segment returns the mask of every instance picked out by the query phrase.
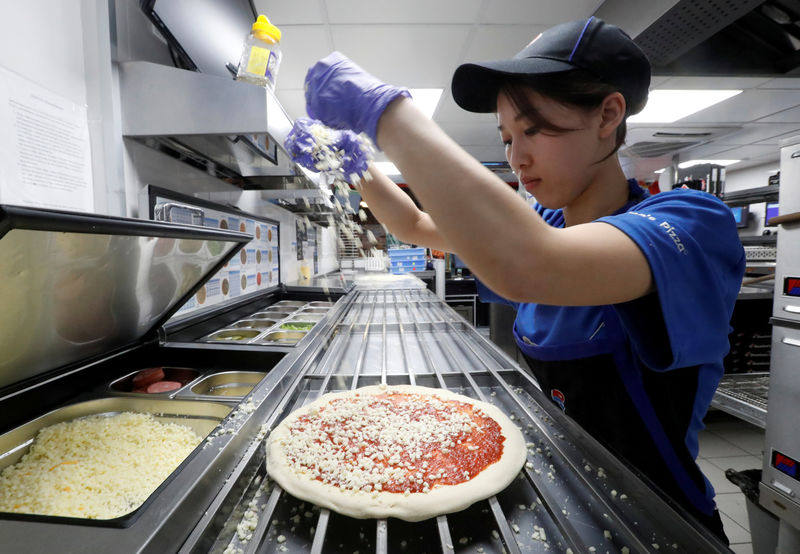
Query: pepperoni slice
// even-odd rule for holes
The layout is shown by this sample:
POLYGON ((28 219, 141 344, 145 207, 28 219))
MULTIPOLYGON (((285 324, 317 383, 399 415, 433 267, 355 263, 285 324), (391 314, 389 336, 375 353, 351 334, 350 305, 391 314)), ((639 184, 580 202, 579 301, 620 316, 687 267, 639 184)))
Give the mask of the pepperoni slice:
POLYGON ((174 381, 159 381, 150 385, 146 389, 148 393, 158 393, 170 391, 179 389, 182 386, 181 383, 174 381))
POLYGON ((150 385, 159 381, 161 381, 166 377, 162 367, 153 367, 155 368, 150 368, 140 371, 133 377, 132 384, 132 389, 141 389, 146 388, 150 385))

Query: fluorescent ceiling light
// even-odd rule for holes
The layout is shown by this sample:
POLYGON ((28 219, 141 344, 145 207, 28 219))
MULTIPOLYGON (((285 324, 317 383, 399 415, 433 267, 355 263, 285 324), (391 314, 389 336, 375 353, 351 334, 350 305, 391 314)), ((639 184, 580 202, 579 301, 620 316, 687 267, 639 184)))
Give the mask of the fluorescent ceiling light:
POLYGON ((627 122, 638 123, 671 123, 695 113, 734 96, 742 92, 742 90, 654 90, 649 93, 648 101, 642 112, 628 118, 627 122))
POLYGON ((429 119, 432 118, 438 104, 443 91, 441 88, 432 89, 426 88, 422 88, 418 89, 409 89, 414 103, 429 119))
POLYGON ((374 166, 383 173, 388 176, 395 175, 400 175, 400 172, 393 162, 373 162, 374 166))
POLYGON ((659 174, 663 173, 666 169, 667 168, 662 168, 658 170, 653 171, 655 172, 653 173, 659 174))
POLYGON ((742 160, 734 160, 720 159, 712 160, 708 159, 706 160, 689 160, 678 164, 678 167, 682 169, 688 168, 696 165, 707 164, 712 164, 716 165, 725 166, 732 165, 741 161, 742 160))
POLYGON ((359 204, 360 207, 363 208, 368 208, 368 204, 365 201, 361 200, 359 204))

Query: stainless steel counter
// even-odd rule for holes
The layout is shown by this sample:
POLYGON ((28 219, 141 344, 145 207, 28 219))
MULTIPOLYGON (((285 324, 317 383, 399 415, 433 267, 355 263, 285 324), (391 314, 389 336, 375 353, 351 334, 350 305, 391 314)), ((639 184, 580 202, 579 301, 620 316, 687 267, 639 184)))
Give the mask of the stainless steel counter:
POLYGON ((381 383, 441 387, 497 405, 518 422, 528 441, 528 462, 512 486, 501 493, 466 510, 413 524, 395 520, 357 520, 319 509, 291 497, 265 477, 263 444, 252 444, 236 468, 182 548, 181 552, 221 551, 264 552, 387 552, 391 551, 492 552, 589 552, 591 546, 602 552, 651 552, 661 548, 676 552, 713 552, 725 549, 696 524, 686 521, 621 463, 547 401, 532 378, 427 289, 357 290, 348 295, 345 306, 327 333, 282 375, 269 375, 261 388, 267 393, 265 426, 272 429, 285 415, 322 394, 381 383), (236 528, 251 527, 253 536, 244 542, 236 528), (257 522, 244 514, 254 505, 257 522))
POLYGON ((592 546, 599 552, 714 552, 726 550, 700 526, 685 519, 635 474, 567 418, 542 393, 532 378, 428 289, 362 289, 356 288, 340 301, 298 346, 278 363, 149 502, 148 506, 128 527, 119 528, 46 521, 0 520, 4 548, 21 552, 244 552, 478 552, 589 552, 592 546), (358 520, 317 508, 287 495, 265 476, 264 435, 290 412, 324 393, 380 383, 420 385, 447 389, 497 405, 517 422, 528 440, 528 461, 513 484, 502 492, 463 511, 412 524, 397 520, 358 520))

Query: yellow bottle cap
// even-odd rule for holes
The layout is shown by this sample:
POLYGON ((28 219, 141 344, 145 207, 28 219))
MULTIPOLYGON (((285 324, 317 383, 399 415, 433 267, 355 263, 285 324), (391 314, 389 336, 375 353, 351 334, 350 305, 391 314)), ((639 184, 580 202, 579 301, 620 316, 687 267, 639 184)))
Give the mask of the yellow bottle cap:
POLYGON ((259 15, 256 22, 252 26, 252 33, 262 39, 264 34, 265 35, 275 40, 273 41, 279 42, 281 38, 281 32, 278 27, 272 24, 267 17, 263 15, 259 15))

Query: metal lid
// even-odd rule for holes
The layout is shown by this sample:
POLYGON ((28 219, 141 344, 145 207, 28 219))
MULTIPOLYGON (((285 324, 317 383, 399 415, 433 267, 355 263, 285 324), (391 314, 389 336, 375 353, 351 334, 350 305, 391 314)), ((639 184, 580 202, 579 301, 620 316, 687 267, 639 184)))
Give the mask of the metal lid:
POLYGON ((243 233, 104 216, 0 205, 0 324, 0 390, 48 371, 100 356, 137 342, 156 331, 212 275, 252 237, 243 233))

